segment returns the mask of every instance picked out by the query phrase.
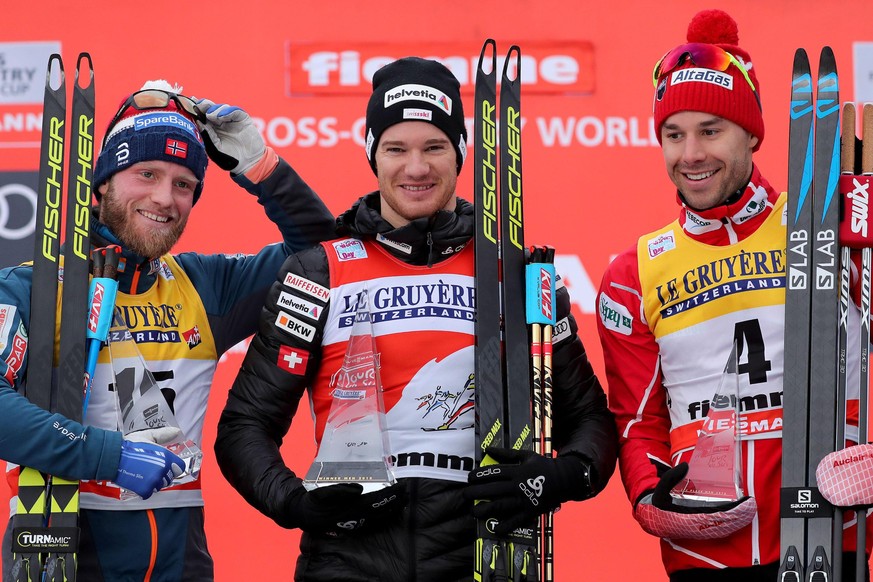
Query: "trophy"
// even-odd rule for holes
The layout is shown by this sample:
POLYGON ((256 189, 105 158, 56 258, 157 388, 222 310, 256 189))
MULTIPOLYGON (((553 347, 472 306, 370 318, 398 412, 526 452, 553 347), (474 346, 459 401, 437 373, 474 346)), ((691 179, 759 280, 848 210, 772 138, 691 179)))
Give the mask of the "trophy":
POLYGON ((359 295, 347 349, 341 367, 332 377, 330 383, 332 400, 326 424, 316 457, 303 480, 304 486, 309 490, 338 483, 360 483, 366 493, 392 485, 395 481, 390 462, 385 424, 385 411, 379 372, 379 365, 366 289, 359 295))
POLYGON ((692 453, 687 474, 670 492, 678 505, 699 505, 703 502, 718 503, 735 501, 744 496, 744 491, 741 472, 740 419, 739 383, 736 341, 734 343, 717 389, 711 400, 708 412, 698 436, 698 441, 692 453))
MULTIPOLYGON (((179 456, 185 462, 185 471, 172 483, 181 484, 193 481, 198 478, 203 455, 201 450, 195 442, 185 436, 178 423, 169 404, 144 360, 128 327, 116 320, 109 332, 108 348, 115 382, 116 410, 118 417, 118 424, 125 436, 140 430, 168 427, 178 428, 178 435, 167 442, 157 443, 179 456)), ((135 493, 122 489, 121 499, 125 500, 138 497, 135 493)))

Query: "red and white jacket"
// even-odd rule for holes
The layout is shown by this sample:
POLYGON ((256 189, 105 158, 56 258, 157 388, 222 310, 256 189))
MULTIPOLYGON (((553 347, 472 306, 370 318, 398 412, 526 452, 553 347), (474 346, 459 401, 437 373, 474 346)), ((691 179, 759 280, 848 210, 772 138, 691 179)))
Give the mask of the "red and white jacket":
POLYGON ((735 339, 738 345, 740 414, 743 430, 741 471, 746 495, 755 496, 759 512, 750 525, 727 538, 705 541, 661 539, 662 556, 667 572, 693 568, 746 567, 777 562, 780 556, 779 490, 781 484, 786 196, 775 191, 755 167, 749 182, 739 201, 699 213, 682 206, 678 220, 639 239, 636 245, 618 256, 606 269, 598 296, 598 324, 607 372, 610 407, 616 416, 620 441, 619 457, 622 480, 632 504, 658 484, 657 461, 670 465, 689 460, 710 401, 717 388, 735 339))

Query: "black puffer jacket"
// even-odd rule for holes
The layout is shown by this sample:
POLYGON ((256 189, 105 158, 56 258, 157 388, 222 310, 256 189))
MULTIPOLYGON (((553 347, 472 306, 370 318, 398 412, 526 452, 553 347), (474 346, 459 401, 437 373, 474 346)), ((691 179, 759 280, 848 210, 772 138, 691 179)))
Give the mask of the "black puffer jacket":
MULTIPOLYGON (((291 375, 276 366, 280 347, 297 341, 275 328, 278 295, 290 289, 282 284, 288 272, 330 289, 329 268, 323 246, 288 257, 269 295, 261 317, 259 333, 255 336, 222 413, 215 447, 219 464, 228 481, 255 507, 284 527, 295 527, 295 516, 288 515, 284 501, 290 492, 302 486, 300 479, 283 462, 278 451, 301 399, 318 368, 323 317, 318 321, 314 338, 297 346, 310 352, 305 375, 291 375)), ((405 478, 409 502, 396 523, 378 530, 338 537, 303 534, 296 579, 311 581, 331 580, 396 582, 472 580, 475 523, 471 515, 471 504, 462 498, 463 483, 423 478, 405 478)), ((561 455, 574 453, 592 463, 594 494, 603 488, 614 470, 617 438, 613 419, 607 408, 605 396, 577 335, 565 287, 557 292, 558 320, 565 319, 571 333, 554 346, 554 445, 561 455)), ((444 211, 395 229, 379 215, 379 196, 377 192, 364 197, 337 219, 338 233, 364 239, 377 239, 397 258, 416 265, 431 265, 453 254, 472 241, 474 216, 472 204, 459 198, 455 212, 444 211)), ((580 491, 580 500, 590 492, 580 491)))

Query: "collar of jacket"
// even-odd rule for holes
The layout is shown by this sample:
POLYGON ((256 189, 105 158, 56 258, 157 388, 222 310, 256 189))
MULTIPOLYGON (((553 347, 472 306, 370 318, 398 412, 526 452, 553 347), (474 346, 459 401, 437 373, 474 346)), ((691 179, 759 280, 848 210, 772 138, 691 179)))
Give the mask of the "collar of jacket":
POLYGON ((382 218, 379 192, 375 191, 357 200, 352 207, 337 218, 338 234, 374 239, 394 256, 407 263, 418 265, 430 265, 448 258, 464 248, 472 238, 474 230, 474 219, 473 204, 459 197, 454 211, 439 211, 432 216, 416 219, 401 227, 395 228, 382 218))
POLYGON ((118 273, 119 291, 130 294, 140 292, 149 289, 155 280, 160 263, 159 259, 150 260, 126 248, 121 240, 112 232, 108 226, 99 221, 99 206, 94 206, 92 210, 91 223, 91 236, 92 248, 98 248, 114 244, 120 246, 122 250, 118 273), (136 281, 136 289, 132 289, 133 282, 136 281))
POLYGON ((772 211, 779 195, 761 174, 756 165, 753 169, 749 182, 741 194, 729 203, 717 206, 703 211, 693 210, 683 203, 679 215, 679 223, 688 235, 704 243, 714 245, 723 245, 732 244, 744 239, 755 232, 772 211))

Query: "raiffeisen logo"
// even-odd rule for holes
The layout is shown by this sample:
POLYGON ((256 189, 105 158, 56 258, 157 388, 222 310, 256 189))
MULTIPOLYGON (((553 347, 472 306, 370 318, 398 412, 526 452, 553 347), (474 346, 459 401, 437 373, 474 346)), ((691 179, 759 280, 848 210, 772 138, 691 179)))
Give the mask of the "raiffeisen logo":
MULTIPOLYGON (((423 46, 418 44, 381 42, 357 43, 351 48, 344 44, 328 42, 312 43, 297 43, 290 41, 286 44, 287 56, 287 95, 292 96, 335 95, 367 95, 372 91, 372 75, 381 67, 399 58, 414 54, 440 61, 448 67, 458 79, 463 92, 472 92, 479 60, 479 51, 468 43, 436 43, 423 46)), ((591 94, 594 89, 594 58, 593 45, 589 42, 574 40, 561 41, 521 41, 517 43, 521 49, 521 80, 527 94, 591 94)), ((503 69, 506 44, 498 56, 498 77, 503 69)), ((508 73, 512 79, 516 76, 514 57, 508 73)))

